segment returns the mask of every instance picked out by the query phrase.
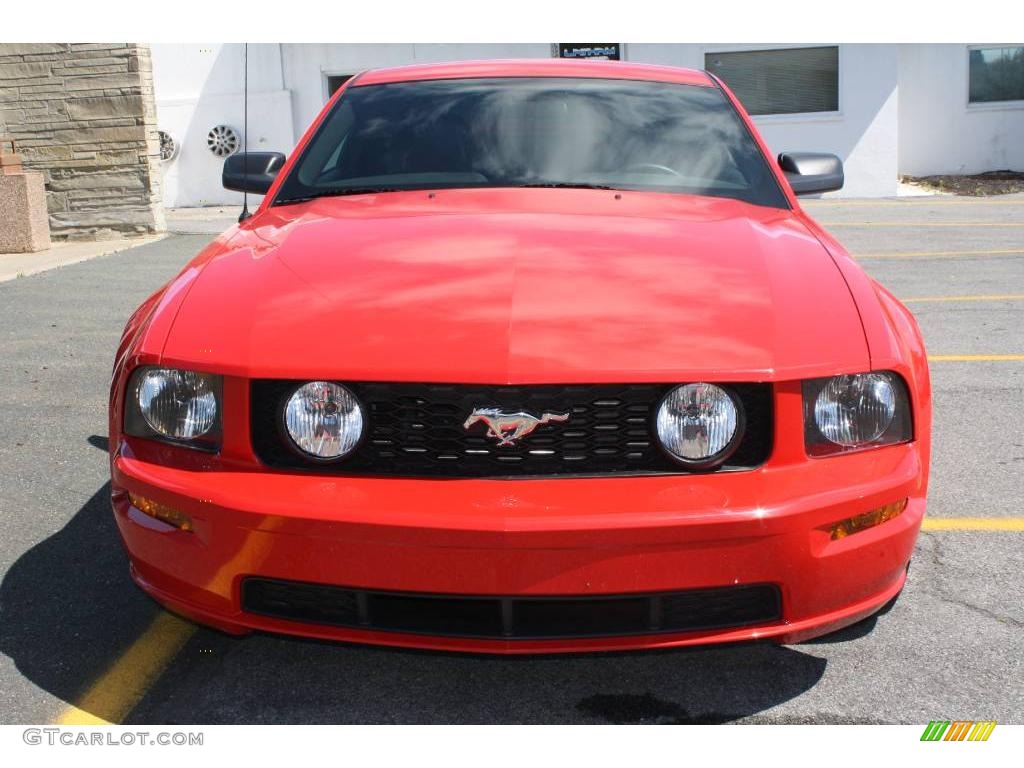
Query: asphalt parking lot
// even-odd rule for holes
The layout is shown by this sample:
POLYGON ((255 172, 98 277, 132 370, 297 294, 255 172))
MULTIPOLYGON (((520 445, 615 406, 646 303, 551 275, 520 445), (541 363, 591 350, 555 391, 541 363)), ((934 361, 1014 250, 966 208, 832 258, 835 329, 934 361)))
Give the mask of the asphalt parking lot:
POLYGON ((501 658, 370 648, 261 635, 234 639, 166 614, 133 586, 108 505, 106 396, 113 353, 124 321, 135 306, 201 248, 211 235, 176 235, 128 251, 0 284, 0 570, 0 722, 251 723, 587 723, 618 722, 921 723, 937 719, 1024 723, 1024 481, 1024 195, 991 199, 925 198, 809 202, 807 207, 873 274, 913 308, 927 336, 935 394, 934 449, 928 527, 919 540, 907 588, 891 612, 819 641, 790 646, 754 645, 627 654, 501 658))

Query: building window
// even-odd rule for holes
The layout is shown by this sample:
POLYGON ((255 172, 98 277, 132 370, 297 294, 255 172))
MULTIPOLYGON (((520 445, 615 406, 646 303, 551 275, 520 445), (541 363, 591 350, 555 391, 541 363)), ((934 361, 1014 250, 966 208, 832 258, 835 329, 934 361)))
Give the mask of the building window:
POLYGON ((969 50, 969 103, 979 103, 1024 100, 1024 47, 992 47, 988 48, 973 49, 969 50))
POLYGON ((727 84, 750 114, 755 115, 837 112, 839 108, 839 59, 837 46, 705 53, 705 69, 719 77, 727 84))

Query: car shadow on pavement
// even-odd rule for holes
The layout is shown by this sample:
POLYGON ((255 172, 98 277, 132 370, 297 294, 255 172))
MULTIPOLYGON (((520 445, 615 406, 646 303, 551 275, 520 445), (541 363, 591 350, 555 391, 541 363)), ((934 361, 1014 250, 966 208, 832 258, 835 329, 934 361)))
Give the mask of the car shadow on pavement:
POLYGON ((109 453, 109 438, 105 436, 95 435, 90 435, 87 439, 88 444, 103 451, 105 453, 109 453))
POLYGON ((368 647, 257 634, 238 639, 203 630, 182 652, 177 661, 133 711, 129 719, 133 723, 495 723, 723 723, 750 718, 809 691, 822 678, 827 660, 786 647, 757 643, 706 648, 598 654, 503 657, 368 647))
MULTIPOLYGON (((200 628, 130 714, 129 723, 195 723, 717 723, 749 718, 807 692, 822 678, 827 660, 793 648, 756 643, 705 648, 602 654, 501 657, 379 648, 257 634, 236 638, 200 628)), ((149 625, 160 609, 134 586, 110 508, 108 483, 97 491, 63 529, 31 548, 14 563, 0 585, 0 648, 30 683, 72 703, 149 625)))
POLYGON ((65 527, 25 552, 8 570, 0 587, 0 651, 10 657, 22 675, 32 684, 67 702, 73 702, 148 626, 160 609, 136 588, 128 575, 128 565, 110 508, 110 487, 108 482, 90 497, 65 527))

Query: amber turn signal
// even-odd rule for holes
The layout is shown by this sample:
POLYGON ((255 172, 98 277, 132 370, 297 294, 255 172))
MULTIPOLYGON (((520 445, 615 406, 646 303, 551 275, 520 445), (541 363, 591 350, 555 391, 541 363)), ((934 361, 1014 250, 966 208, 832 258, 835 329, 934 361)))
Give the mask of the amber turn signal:
POLYGON ((893 519, 903 512, 909 501, 905 498, 899 501, 882 506, 865 513, 832 524, 826 529, 829 531, 831 540, 837 540, 893 519))
POLYGON ((192 521, 190 517, 182 512, 144 497, 138 496, 133 493, 129 493, 129 499, 132 505, 145 514, 186 532, 192 532, 192 521))

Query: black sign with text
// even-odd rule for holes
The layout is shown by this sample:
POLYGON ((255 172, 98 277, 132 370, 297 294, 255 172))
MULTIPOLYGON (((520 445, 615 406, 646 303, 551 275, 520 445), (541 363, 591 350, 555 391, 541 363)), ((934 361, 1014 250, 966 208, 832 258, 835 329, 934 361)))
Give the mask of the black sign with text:
POLYGON ((594 59, 621 60, 621 44, 613 43, 558 43, 557 48, 559 58, 580 59, 594 59))

